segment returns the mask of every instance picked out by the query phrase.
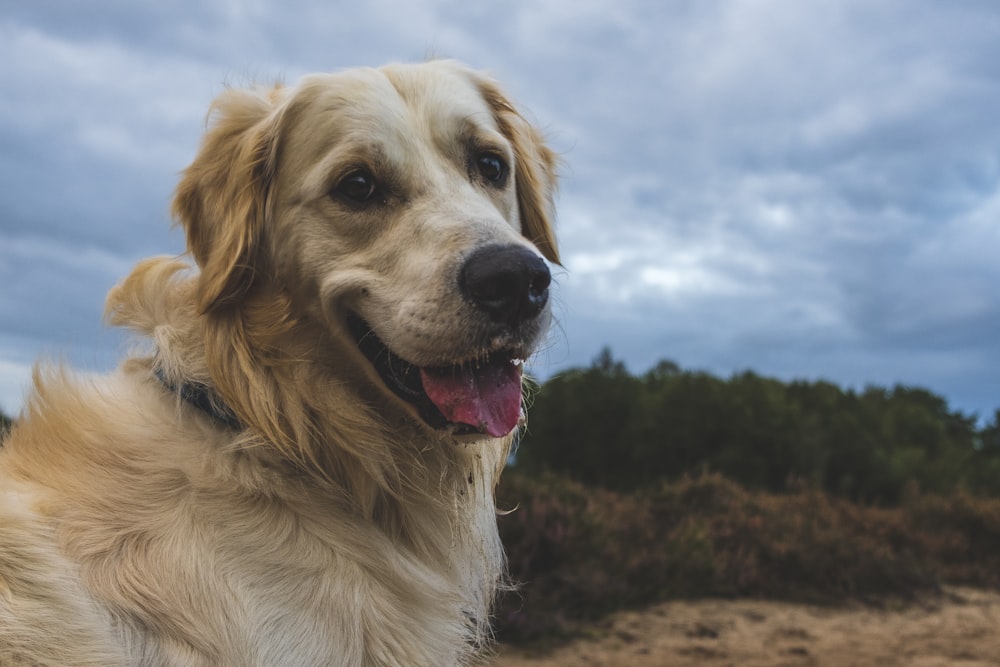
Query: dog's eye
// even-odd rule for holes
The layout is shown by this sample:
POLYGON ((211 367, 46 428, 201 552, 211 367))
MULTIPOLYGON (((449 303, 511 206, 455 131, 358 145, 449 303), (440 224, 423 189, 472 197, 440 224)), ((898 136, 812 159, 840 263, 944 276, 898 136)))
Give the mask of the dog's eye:
POLYGON ((350 173, 340 180, 334 189, 334 193, 351 200, 359 203, 368 202, 376 192, 377 186, 374 177, 366 171, 362 170, 357 170, 350 173))
POLYGON ((495 185, 500 186, 504 185, 507 179, 509 169, 503 159, 492 153, 486 153, 479 155, 476 159, 476 166, 480 175, 487 181, 495 185))

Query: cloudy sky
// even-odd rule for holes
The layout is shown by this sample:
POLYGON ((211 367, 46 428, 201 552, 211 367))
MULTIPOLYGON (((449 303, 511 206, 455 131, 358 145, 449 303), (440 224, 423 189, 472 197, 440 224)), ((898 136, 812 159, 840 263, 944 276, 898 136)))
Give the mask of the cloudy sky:
POLYGON ((291 83, 307 72, 446 55, 493 73, 538 123, 564 160, 559 223, 565 269, 558 271, 557 329, 533 365, 542 376, 589 362, 604 344, 638 373, 662 358, 725 376, 746 368, 778 378, 825 378, 853 388, 900 383, 923 386, 947 397, 954 408, 989 418, 1000 405, 1000 4, 989 0, 612 0, 468 1, 144 0, 0 0, 0 409, 18 411, 33 362, 40 357, 66 361, 89 370, 107 370, 124 349, 122 336, 100 324, 104 294, 140 257, 183 251, 182 234, 169 226, 169 198, 179 172, 194 155, 210 100, 226 86, 280 79, 291 83))

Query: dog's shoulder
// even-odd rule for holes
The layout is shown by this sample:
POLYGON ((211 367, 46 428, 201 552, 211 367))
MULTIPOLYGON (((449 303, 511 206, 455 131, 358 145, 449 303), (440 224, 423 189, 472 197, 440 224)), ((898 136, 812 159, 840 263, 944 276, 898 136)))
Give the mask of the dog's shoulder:
POLYGON ((320 664, 336 653, 348 664, 361 664, 370 656, 382 656, 387 665, 400 656, 411 664, 454 664, 471 649, 470 602, 453 575, 445 576, 373 526, 349 499, 334 497, 286 467, 264 447, 239 447, 236 434, 213 426, 211 417, 188 405, 156 378, 149 363, 135 358, 108 376, 87 378, 56 370, 39 373, 24 414, 0 450, 0 664, 119 664, 137 659, 114 654, 130 646, 155 662, 211 665, 236 657, 248 664, 320 664), (375 627, 394 627, 393 633, 370 632, 375 627))
POLYGON ((126 664, 107 613, 95 603, 76 575, 77 569, 59 549, 56 526, 34 508, 45 499, 27 486, 0 473, 0 665, 57 665, 106 666, 126 664))

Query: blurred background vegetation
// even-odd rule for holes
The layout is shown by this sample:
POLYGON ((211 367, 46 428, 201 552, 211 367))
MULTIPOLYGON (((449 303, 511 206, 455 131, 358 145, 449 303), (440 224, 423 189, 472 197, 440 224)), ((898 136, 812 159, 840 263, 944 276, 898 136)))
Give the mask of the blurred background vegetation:
MULTIPOLYGON (((497 605, 495 625, 499 640, 525 645, 547 645, 571 638, 608 613, 679 597, 746 596, 828 603, 859 599, 877 604, 937 593, 946 583, 1000 588, 1000 409, 987 421, 951 410, 944 399, 925 389, 901 386, 850 391, 826 382, 783 382, 744 372, 725 380, 666 361, 635 377, 605 349, 588 368, 567 370, 534 390, 528 427, 498 490, 499 526, 508 553, 511 587, 497 605)), ((0 414, 0 438, 12 421, 0 414)))
POLYGON ((12 419, 5 414, 0 411, 0 441, 2 441, 4 437, 9 430, 12 424, 12 419))
POLYGON ((503 597, 496 616, 499 639, 520 644, 544 644, 570 637, 607 613, 679 597, 746 596, 827 603, 858 599, 880 604, 939 592, 946 583, 1000 588, 1000 409, 987 421, 951 410, 944 399, 925 389, 901 386, 850 391, 826 382, 782 382, 745 371, 726 380, 665 361, 635 377, 605 349, 588 368, 571 369, 547 381, 534 392, 528 427, 497 494, 500 510, 515 509, 499 519, 515 589, 503 597))
POLYGON ((538 390, 529 413, 529 425, 517 454, 516 465, 525 471, 558 473, 582 483, 620 491, 634 491, 705 470, 716 472, 751 489, 780 493, 805 489, 818 490, 859 502, 884 505, 898 504, 907 488, 938 493, 966 492, 1000 497, 1000 410, 980 429, 977 416, 951 411, 944 399, 924 389, 900 386, 849 391, 827 382, 783 382, 744 372, 726 380, 701 372, 685 371, 665 360, 643 375, 635 377, 605 349, 589 368, 566 371, 546 383, 538 390))

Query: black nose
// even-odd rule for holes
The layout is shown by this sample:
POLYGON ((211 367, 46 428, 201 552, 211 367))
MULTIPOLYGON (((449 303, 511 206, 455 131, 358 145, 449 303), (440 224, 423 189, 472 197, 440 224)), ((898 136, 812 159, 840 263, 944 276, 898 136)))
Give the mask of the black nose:
POLYGON ((478 249, 465 261, 460 274, 460 285, 463 292, 476 306, 487 313, 494 322, 515 326, 536 317, 547 304, 551 275, 546 263, 536 254, 521 245, 491 245, 478 249))

